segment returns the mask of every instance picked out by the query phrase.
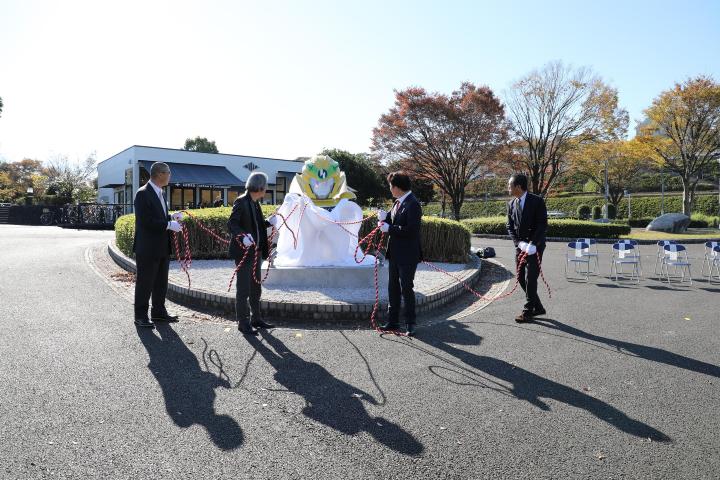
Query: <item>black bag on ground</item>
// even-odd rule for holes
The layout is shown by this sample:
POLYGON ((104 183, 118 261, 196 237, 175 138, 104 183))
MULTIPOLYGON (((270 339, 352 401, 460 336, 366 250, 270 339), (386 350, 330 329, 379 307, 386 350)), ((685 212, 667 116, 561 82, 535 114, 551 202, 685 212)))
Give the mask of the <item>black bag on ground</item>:
POLYGON ((495 251, 493 247, 486 247, 482 248, 477 251, 477 255, 481 258, 492 258, 496 256, 496 255, 495 251))

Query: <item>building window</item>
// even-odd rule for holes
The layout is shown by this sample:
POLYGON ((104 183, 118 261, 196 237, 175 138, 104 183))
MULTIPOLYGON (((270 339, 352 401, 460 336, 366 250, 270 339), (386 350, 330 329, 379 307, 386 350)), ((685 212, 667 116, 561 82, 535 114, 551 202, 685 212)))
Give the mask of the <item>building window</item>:
POLYGON ((273 190, 266 190, 266 192, 264 198, 262 199, 262 203, 265 204, 274 204, 274 194, 273 190))
POLYGON ((234 202, 237 197, 241 194, 241 190, 239 189, 229 189, 227 195, 228 206, 229 205, 233 205, 234 202))
POLYGON ((287 192, 287 178, 285 177, 277 176, 276 179, 275 191, 276 193, 275 197, 276 203, 280 204, 284 201, 285 195, 287 192))

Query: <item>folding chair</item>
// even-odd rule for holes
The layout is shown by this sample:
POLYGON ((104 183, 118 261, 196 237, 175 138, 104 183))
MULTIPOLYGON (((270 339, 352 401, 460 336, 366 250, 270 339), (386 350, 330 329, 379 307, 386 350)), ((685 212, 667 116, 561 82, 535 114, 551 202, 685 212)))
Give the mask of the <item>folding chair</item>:
POLYGON ((618 242, 612 245, 613 252, 611 262, 611 275, 615 274, 615 281, 618 281, 618 274, 625 276, 624 269, 624 265, 630 265, 633 267, 629 277, 632 282, 634 278, 639 285, 640 278, 639 261, 637 256, 635 246, 629 243, 618 242))
POLYGON ((671 240, 662 240, 657 242, 657 252, 655 262, 655 268, 654 273, 658 276, 662 274, 662 261, 664 257, 664 246, 669 245, 674 245, 678 242, 671 240))
POLYGON ((599 265, 599 254, 596 240, 592 238, 578 238, 575 242, 585 243, 589 246, 587 250, 583 250, 583 255, 589 257, 589 259, 594 259, 595 265, 596 270, 590 270, 590 274, 599 273, 600 268, 599 265))
POLYGON ((720 245, 716 245, 713 249, 710 256, 710 268, 709 279, 710 283, 713 283, 713 271, 717 271, 717 279, 720 283, 720 245))
POLYGON ((624 240, 619 240, 618 243, 623 243, 631 245, 634 247, 634 255, 637 257, 638 261, 638 265, 640 274, 642 275, 642 266, 640 246, 638 242, 636 240, 626 239, 622 239, 624 240))
POLYGON ((720 245, 720 242, 714 241, 709 241, 705 243, 705 251, 703 263, 701 272, 702 276, 710 276, 710 268, 712 264, 712 260, 714 252, 714 248, 720 245), (708 271, 707 275, 705 272, 705 268, 707 266, 708 271))
POLYGON ((566 256, 565 271, 566 279, 573 278, 568 276, 568 263, 573 263, 575 273, 584 273, 585 281, 589 281, 590 269, 590 258, 587 254, 589 246, 586 242, 571 242, 567 244, 566 256), (585 263, 586 268, 584 272, 579 268, 585 263))
POLYGON ((664 256, 662 262, 663 270, 668 281, 670 284, 670 267, 674 267, 674 278, 680 276, 680 283, 684 282, 685 278, 685 270, 687 270, 690 285, 692 285, 692 280, 690 267, 691 267, 685 246, 678 244, 671 244, 663 246, 664 252, 664 256), (678 268, 680 271, 680 275, 678 275, 678 268))

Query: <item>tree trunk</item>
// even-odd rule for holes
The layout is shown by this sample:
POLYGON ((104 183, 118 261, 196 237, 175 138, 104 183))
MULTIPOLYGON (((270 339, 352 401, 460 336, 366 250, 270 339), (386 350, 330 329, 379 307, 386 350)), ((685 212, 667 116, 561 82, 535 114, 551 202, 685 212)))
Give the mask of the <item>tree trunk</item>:
POLYGON ((458 221, 460 220, 460 211, 462 204, 462 200, 458 199, 452 199, 452 205, 453 215, 455 220, 458 221))
POLYGON ((682 213, 688 216, 691 216, 695 193, 694 189, 694 185, 691 185, 690 180, 684 178, 682 179, 683 187, 683 211, 682 213))

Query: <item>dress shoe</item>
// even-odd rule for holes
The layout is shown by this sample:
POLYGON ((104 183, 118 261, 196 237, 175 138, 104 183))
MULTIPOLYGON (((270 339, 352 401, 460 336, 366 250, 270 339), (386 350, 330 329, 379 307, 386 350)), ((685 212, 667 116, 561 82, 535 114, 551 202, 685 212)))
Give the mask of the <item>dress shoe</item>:
POLYGON ((275 324, 268 323, 262 320, 254 320, 256 321, 251 321, 251 326, 255 328, 269 329, 274 328, 275 328, 275 324))
POLYGON ((395 323, 386 323, 378 326, 379 330, 385 331, 398 330, 399 328, 399 324, 395 323))
POLYGON ((522 313, 515 317, 515 321, 518 323, 523 323, 532 322, 533 318, 532 312, 525 310, 522 313))
POLYGON ((415 324, 407 324, 406 327, 406 334, 408 337, 415 336, 416 330, 415 324))
POLYGON ((533 316, 542 316, 546 314, 546 310, 542 307, 538 308, 533 309, 533 316))
POLYGON ((176 315, 171 315, 166 313, 165 315, 152 315, 152 321, 157 322, 162 322, 173 323, 178 322, 178 316, 176 315))
POLYGON ((149 329, 155 328, 155 326, 153 322, 148 318, 135 318, 134 322, 136 326, 146 328, 151 328, 149 329))

